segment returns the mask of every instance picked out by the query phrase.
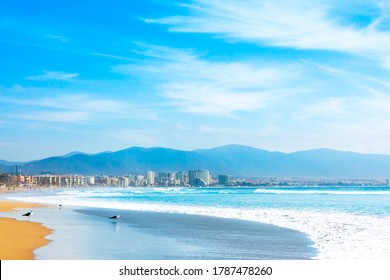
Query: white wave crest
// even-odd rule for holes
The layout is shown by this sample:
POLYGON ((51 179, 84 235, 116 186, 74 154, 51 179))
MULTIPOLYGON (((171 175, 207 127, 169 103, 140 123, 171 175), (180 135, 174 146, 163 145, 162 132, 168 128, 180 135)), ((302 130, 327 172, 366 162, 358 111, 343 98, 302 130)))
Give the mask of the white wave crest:
POLYGON ((266 189, 257 189, 253 191, 253 193, 272 194, 319 194, 340 195, 390 195, 390 190, 388 191, 356 191, 326 190, 288 190, 266 189))

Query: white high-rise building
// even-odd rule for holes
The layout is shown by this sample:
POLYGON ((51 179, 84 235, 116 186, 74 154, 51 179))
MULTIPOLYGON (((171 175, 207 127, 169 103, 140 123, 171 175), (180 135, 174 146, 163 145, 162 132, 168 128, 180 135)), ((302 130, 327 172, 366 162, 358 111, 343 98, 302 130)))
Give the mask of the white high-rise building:
POLYGON ((176 180, 177 180, 179 185, 184 185, 185 181, 185 173, 183 172, 177 172, 175 176, 176 180))
POLYGON ((95 185, 95 177, 93 176, 89 176, 85 179, 88 179, 86 180, 88 185, 95 185))
POLYGON ((147 184, 150 185, 154 185, 155 183, 155 172, 151 171, 147 171, 146 173, 146 177, 145 175, 147 182, 147 184))
POLYGON ((119 180, 119 185, 122 187, 128 187, 129 185, 129 178, 127 177, 120 177, 119 180))
POLYGON ((208 170, 203 170, 197 169, 199 170, 189 170, 189 184, 192 186, 208 186, 210 183, 210 174, 208 170))

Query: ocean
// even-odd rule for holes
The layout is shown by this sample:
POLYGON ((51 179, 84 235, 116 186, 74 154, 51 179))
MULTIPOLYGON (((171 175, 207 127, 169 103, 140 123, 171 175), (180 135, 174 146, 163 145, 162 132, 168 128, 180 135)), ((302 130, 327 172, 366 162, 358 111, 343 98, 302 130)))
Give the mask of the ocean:
POLYGON ((37 257, 43 259, 302 259, 390 259, 390 187, 382 186, 301 186, 297 187, 254 187, 188 188, 174 187, 136 188, 96 187, 64 189, 12 194, 8 194, 5 198, 27 201, 63 205, 61 209, 42 209, 42 222, 55 229, 52 244, 37 250, 37 257), (68 247, 63 253, 58 253, 62 245, 54 240, 74 240, 73 245, 68 247), (122 215, 118 221, 108 221, 109 215, 122 215))

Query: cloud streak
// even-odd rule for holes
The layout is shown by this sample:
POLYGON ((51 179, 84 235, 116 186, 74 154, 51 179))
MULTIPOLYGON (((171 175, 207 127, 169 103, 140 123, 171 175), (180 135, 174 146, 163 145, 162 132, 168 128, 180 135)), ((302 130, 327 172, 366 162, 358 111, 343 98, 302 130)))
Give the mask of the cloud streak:
POLYGON ((353 16, 361 16, 372 17, 366 25, 355 25, 353 19, 345 19, 341 14, 350 13, 356 5, 348 1, 342 4, 338 1, 325 0, 312 2, 300 0, 296 1, 283 0, 275 1, 247 1, 219 0, 213 1, 195 0, 188 4, 180 4, 191 13, 186 16, 175 16, 156 19, 148 19, 144 22, 170 26, 169 31, 174 32, 209 33, 224 38, 264 45, 283 47, 288 47, 305 50, 322 50, 342 52, 371 58, 380 61, 384 67, 390 68, 390 32, 383 27, 384 20, 388 21, 388 8, 380 1, 360 1, 366 6, 368 11, 375 10, 374 14, 362 10, 353 16))
POLYGON ((68 111, 42 111, 26 114, 21 114, 18 116, 20 119, 27 120, 44 122, 65 123, 78 124, 82 123, 91 122, 93 119, 92 113, 88 112, 68 111))
POLYGON ((54 71, 44 71, 44 73, 42 75, 30 76, 26 78, 27 80, 40 81, 56 80, 65 81, 71 80, 76 78, 80 75, 77 73, 69 73, 54 71))
POLYGON ((151 59, 141 65, 132 64, 115 67, 114 71, 127 74, 136 75, 151 78, 156 81, 158 90, 162 96, 169 100, 171 105, 175 106, 177 110, 189 113, 212 115, 227 116, 239 111, 256 111, 280 99, 307 90, 292 85, 292 81, 300 77, 302 69, 297 65, 274 66, 260 62, 256 64, 245 61, 233 61, 229 62, 207 59, 190 51, 185 51, 159 46, 150 46, 142 53, 151 59))
POLYGON ((158 121, 158 117, 152 108, 141 108, 133 104, 120 100, 104 98, 98 95, 79 93, 59 92, 47 90, 55 95, 52 97, 44 97, 34 96, 36 92, 44 93, 44 90, 37 88, 29 88, 17 87, 18 98, 12 97, 4 97, 0 98, 1 103, 15 108, 13 113, 3 117, 8 120, 13 119, 19 119, 45 122, 62 123, 97 124, 103 121, 111 121, 115 119, 123 120, 136 119, 142 117, 143 120, 158 121), (28 92, 28 97, 20 94, 24 92, 28 92))

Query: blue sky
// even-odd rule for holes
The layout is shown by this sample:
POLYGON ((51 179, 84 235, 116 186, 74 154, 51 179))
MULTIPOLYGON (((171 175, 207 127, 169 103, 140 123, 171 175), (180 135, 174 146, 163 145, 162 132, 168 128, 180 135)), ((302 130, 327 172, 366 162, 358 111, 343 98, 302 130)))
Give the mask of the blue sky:
POLYGON ((133 146, 153 147, 158 146, 187 150, 214 147, 232 143, 252 146, 269 150, 289 152, 323 147, 357 152, 390 154, 390 2, 371 0, 323 0, 313 1, 261 0, 255 1, 207 0, 92 1, 6 0, 0 2, 0 159, 16 161, 30 160, 67 153, 74 150, 92 153, 109 150, 113 151, 133 146))

